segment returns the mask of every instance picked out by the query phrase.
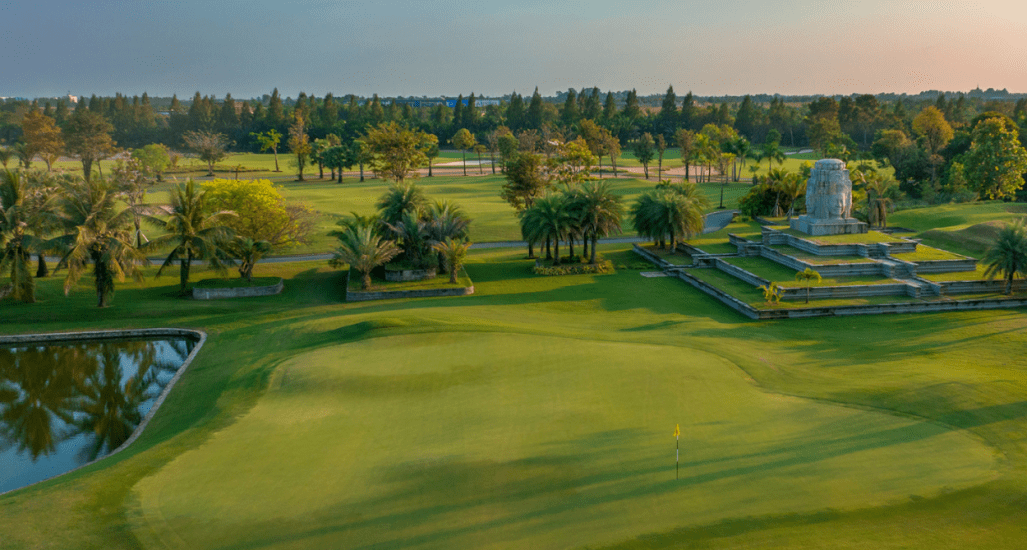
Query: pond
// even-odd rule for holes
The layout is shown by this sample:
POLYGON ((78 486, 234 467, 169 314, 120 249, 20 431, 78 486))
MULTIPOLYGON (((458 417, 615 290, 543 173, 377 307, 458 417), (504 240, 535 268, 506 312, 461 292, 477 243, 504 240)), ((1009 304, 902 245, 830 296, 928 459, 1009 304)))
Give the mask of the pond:
POLYGON ((191 352, 196 341, 183 337, 158 337, 150 339, 109 339, 90 341, 11 344, 0 344, 0 493, 28 485, 57 475, 112 452, 128 439, 191 352))

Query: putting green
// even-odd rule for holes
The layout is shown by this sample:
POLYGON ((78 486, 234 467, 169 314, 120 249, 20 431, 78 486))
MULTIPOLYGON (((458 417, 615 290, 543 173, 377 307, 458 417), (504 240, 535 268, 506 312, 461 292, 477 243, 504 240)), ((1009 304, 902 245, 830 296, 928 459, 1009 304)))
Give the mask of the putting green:
POLYGON ((905 501, 981 483, 994 477, 994 451, 963 433, 918 420, 762 392, 728 361, 709 353, 685 348, 496 333, 437 333, 377 337, 329 347, 291 358, 277 369, 269 390, 251 410, 197 448, 183 454, 135 485, 131 510, 136 535, 146 546, 198 548, 563 548, 609 544, 644 534, 738 517, 855 508, 905 501), (673 429, 677 422, 682 428, 680 480, 675 481, 673 429))

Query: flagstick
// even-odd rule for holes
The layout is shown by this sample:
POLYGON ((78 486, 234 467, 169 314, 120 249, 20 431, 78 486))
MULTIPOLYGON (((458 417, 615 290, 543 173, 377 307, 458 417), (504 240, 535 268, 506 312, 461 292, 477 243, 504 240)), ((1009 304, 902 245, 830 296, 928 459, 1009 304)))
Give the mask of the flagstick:
POLYGON ((679 438, 676 434, 675 438, 676 442, 676 480, 680 479, 679 478, 679 438))

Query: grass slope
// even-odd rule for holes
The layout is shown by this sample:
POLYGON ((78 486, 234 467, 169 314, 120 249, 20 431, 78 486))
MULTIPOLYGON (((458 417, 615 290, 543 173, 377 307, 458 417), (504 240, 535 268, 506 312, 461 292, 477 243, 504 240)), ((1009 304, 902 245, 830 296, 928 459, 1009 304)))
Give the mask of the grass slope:
MULTIPOLYGON (((210 335, 208 343, 138 442, 126 452, 65 477, 0 498, 1 548, 325 547, 367 536, 351 546, 459 547, 480 545, 639 548, 1021 548, 1027 528, 1027 359, 1023 358, 1025 313, 1015 310, 751 323, 675 278, 646 279, 629 269, 605 276, 531 277, 521 250, 474 251, 466 268, 477 289, 472 297, 342 304, 344 273, 313 262, 258 266, 256 275, 287 277, 281 296, 203 303, 177 299, 174 278, 120 284, 113 308, 96 310, 88 285, 63 298, 59 279, 40 282, 40 304, 1 303, 0 333, 177 325, 203 329, 210 335), (683 427, 682 485, 671 485, 674 423, 683 427)), ((627 248, 605 249, 615 263, 635 262, 627 248)))

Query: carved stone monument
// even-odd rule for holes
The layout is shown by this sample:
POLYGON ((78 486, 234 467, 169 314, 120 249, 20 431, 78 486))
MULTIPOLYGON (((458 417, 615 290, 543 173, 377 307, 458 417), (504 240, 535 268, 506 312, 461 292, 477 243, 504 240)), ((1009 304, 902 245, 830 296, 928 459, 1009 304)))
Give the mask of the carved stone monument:
POLYGON ((844 162, 837 159, 822 159, 815 163, 806 187, 806 214, 791 220, 790 224, 792 229, 816 236, 825 235, 867 233, 867 224, 851 217, 852 197, 852 184, 844 162))

